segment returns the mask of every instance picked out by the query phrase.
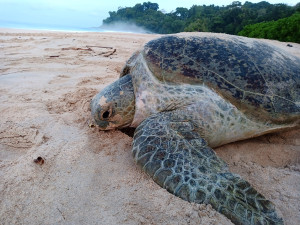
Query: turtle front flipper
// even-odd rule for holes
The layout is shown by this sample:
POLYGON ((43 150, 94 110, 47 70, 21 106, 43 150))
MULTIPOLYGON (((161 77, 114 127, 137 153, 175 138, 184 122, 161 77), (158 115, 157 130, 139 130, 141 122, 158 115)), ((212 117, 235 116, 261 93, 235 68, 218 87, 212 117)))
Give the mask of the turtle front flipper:
POLYGON ((171 193, 185 200, 191 202, 211 204, 215 209, 226 216, 235 224, 283 224, 283 220, 278 216, 272 203, 259 193, 238 175, 230 173, 225 162, 219 158, 195 130, 193 123, 186 118, 180 118, 176 112, 172 111, 157 114, 150 117, 141 123, 135 131, 133 146, 133 154, 136 161, 154 180, 157 183, 171 193))

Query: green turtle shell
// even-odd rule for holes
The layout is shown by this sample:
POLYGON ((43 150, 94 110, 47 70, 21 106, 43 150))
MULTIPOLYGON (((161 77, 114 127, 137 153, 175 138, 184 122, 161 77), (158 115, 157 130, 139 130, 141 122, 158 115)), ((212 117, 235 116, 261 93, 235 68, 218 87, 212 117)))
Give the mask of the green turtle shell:
POLYGON ((299 120, 300 116, 300 59, 262 41, 242 37, 218 35, 200 35, 196 36, 186 35, 176 35, 174 36, 167 36, 148 42, 141 53, 144 57, 150 70, 157 79, 172 85, 188 84, 197 85, 205 85, 209 87, 229 101, 242 111, 264 120, 269 120, 279 123, 284 123, 299 120))

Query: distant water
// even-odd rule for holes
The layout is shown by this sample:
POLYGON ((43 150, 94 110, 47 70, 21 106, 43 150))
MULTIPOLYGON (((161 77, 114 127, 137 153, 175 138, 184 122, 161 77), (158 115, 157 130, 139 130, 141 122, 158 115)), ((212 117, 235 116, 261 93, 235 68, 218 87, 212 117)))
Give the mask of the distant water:
POLYGON ((46 25, 23 23, 10 22, 0 21, 0 28, 10 28, 23 29, 36 30, 55 31, 59 31, 80 32, 115 32, 136 33, 151 33, 142 28, 137 26, 133 24, 128 24, 122 23, 114 24, 109 26, 95 27, 75 27, 56 25, 46 25))
POLYGON ((102 29, 99 27, 74 27, 55 25, 46 25, 34 24, 24 23, 10 22, 0 21, 0 27, 3 28, 10 28, 23 29, 40 30, 59 31, 70 31, 77 32, 75 31, 86 32, 106 32, 106 30, 102 29))

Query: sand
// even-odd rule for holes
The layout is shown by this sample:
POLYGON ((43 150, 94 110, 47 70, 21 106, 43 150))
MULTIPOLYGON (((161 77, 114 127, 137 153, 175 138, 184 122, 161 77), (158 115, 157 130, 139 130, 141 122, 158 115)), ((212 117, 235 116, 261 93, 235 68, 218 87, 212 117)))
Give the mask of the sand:
MULTIPOLYGON (((132 137, 119 131, 104 132, 89 126, 90 115, 89 102, 93 95, 118 78, 121 69, 128 58, 145 43, 159 35, 113 33, 79 33, 49 32, 0 29, 0 178, 0 224, 160 224, 222 224, 227 225, 232 224, 227 218, 208 206, 188 203, 170 194, 152 181, 135 163, 131 155, 132 137), (39 156, 45 160, 43 165, 33 162, 39 156)), ((229 165, 232 171, 241 175, 266 197, 275 203, 278 213, 283 217, 286 224, 293 225, 300 224, 300 129, 264 136, 219 147, 216 151, 229 165)), ((287 47, 285 42, 268 41, 300 57, 300 45, 292 43, 293 47, 287 47)))

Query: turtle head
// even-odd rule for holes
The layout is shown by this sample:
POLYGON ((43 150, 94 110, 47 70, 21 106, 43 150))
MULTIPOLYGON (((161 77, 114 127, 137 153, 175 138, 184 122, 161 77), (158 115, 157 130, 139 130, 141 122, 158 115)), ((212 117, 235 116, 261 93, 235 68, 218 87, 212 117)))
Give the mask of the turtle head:
POLYGON ((135 98, 131 75, 126 75, 105 88, 94 97, 91 102, 91 108, 92 116, 97 124, 101 130, 108 130, 118 128, 122 128, 130 126, 133 120, 135 111, 135 98))

